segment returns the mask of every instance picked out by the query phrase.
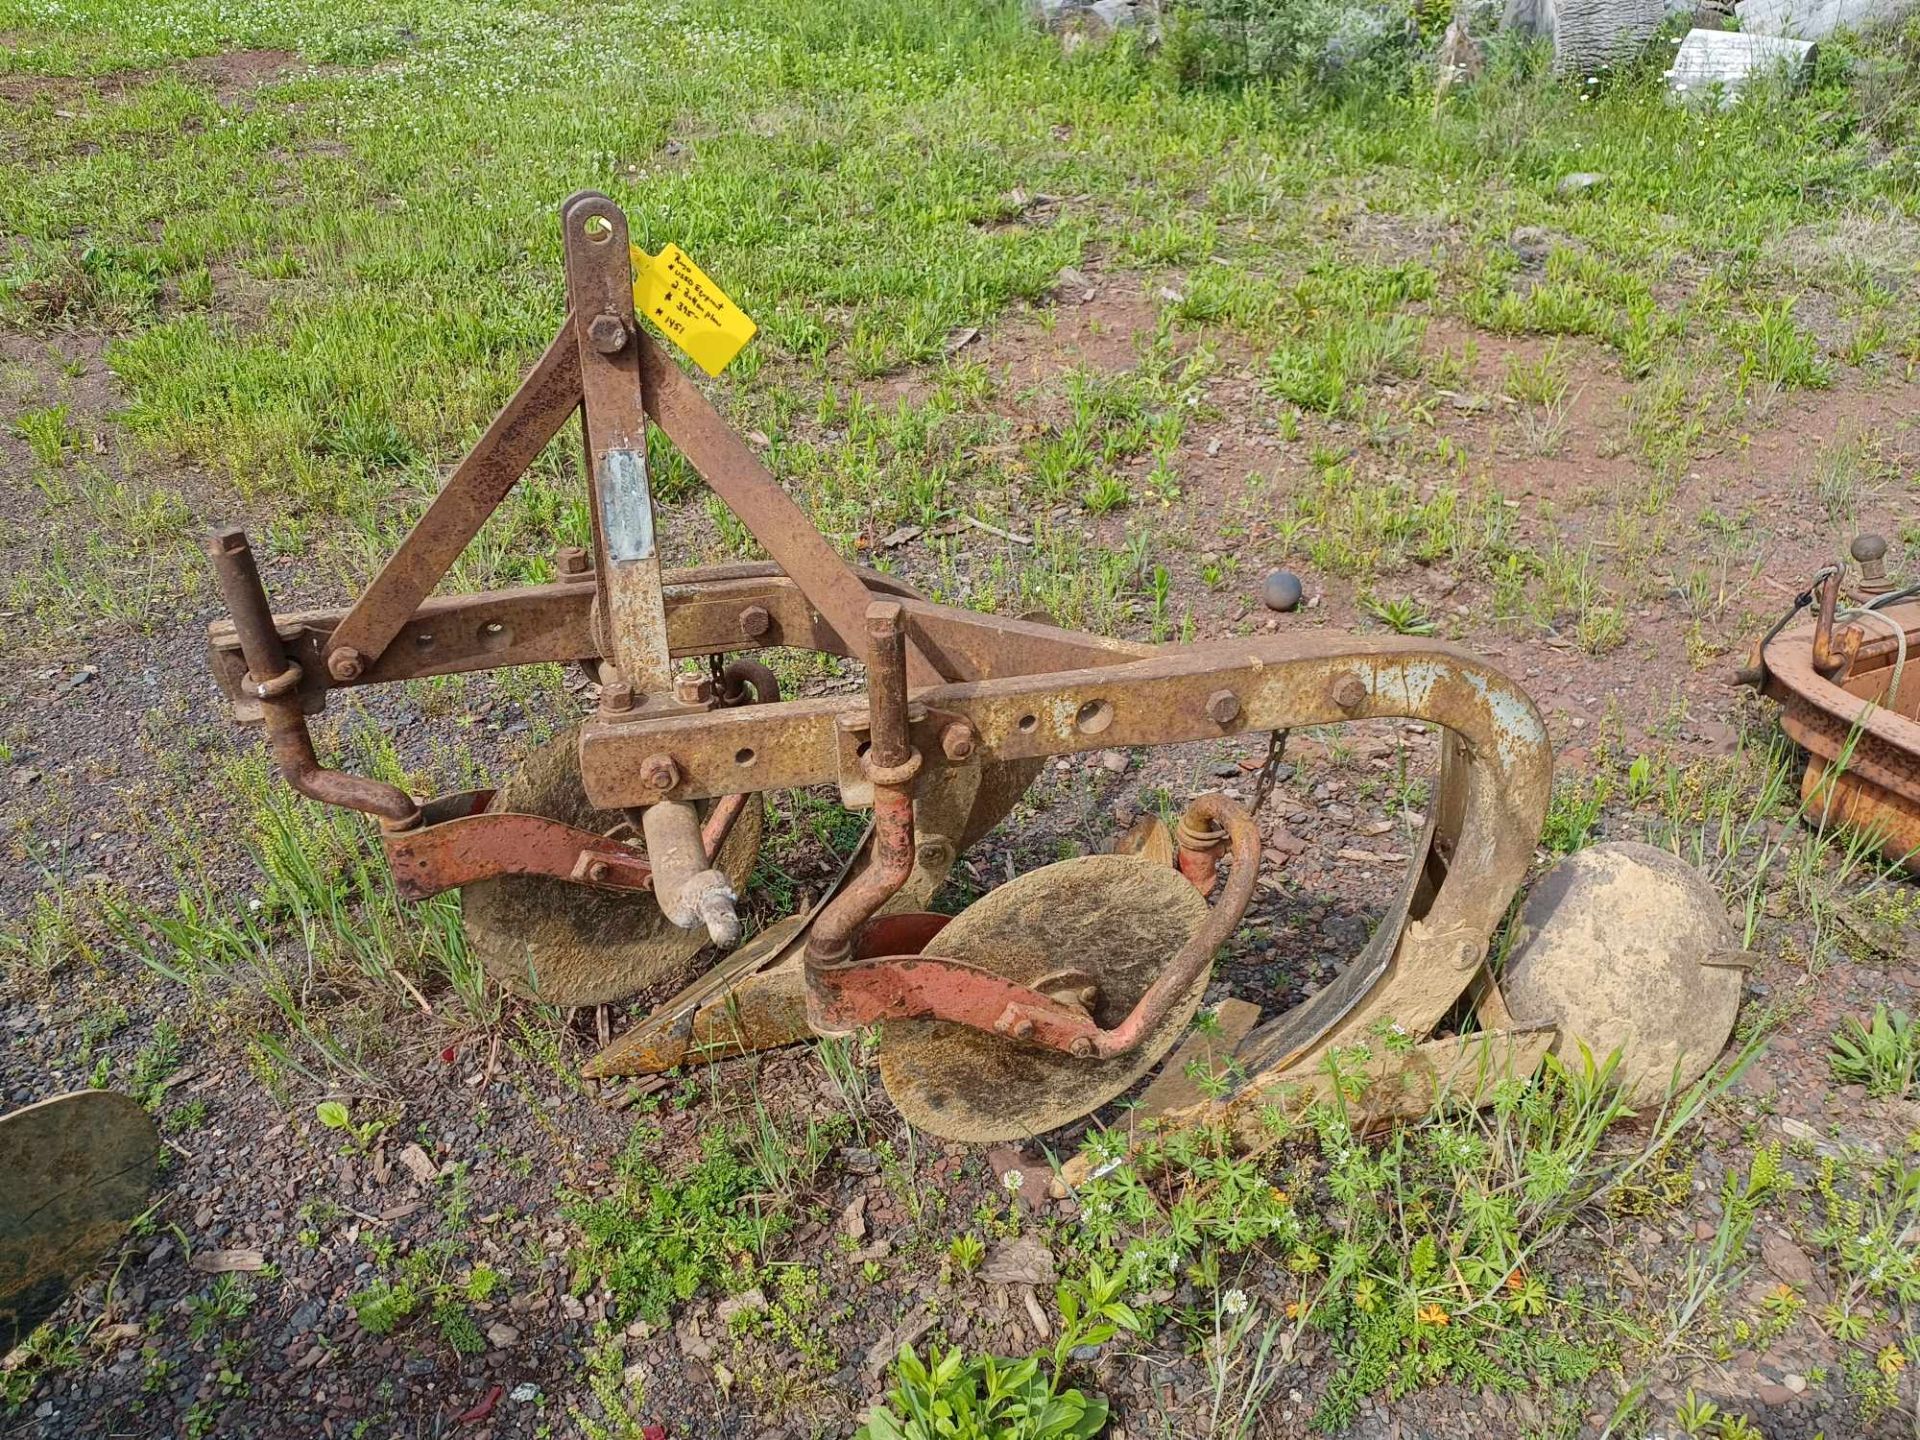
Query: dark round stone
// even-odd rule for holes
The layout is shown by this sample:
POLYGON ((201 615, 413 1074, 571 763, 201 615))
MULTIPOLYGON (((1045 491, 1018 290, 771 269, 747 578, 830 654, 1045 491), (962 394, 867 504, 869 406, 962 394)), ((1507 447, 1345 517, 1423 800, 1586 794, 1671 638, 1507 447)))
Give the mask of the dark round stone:
POLYGON ((1267 574, 1262 586, 1261 596, 1266 607, 1276 612, 1290 612, 1297 608, 1303 596, 1303 586, 1299 576, 1285 569, 1275 569, 1267 574))

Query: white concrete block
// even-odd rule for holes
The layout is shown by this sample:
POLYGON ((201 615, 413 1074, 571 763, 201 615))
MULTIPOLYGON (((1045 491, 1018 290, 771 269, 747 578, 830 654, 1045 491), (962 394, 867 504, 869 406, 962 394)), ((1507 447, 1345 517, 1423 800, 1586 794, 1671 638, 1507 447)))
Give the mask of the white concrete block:
POLYGON ((1709 102, 1716 94, 1731 103, 1753 79, 1783 72, 1791 85, 1803 83, 1811 71, 1816 47, 1809 41, 1759 34, 1697 29, 1690 31, 1676 51, 1672 68, 1666 72, 1672 97, 1687 103, 1709 102))

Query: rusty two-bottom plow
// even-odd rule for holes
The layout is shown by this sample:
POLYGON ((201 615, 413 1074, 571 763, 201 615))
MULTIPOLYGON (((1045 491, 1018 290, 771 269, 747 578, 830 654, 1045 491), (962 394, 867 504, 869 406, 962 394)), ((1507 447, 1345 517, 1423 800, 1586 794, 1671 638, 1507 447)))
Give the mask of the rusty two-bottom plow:
MULTIPOLYGON (((615 1076, 877 1026, 882 1083, 910 1123, 957 1140, 1029 1138, 1089 1113, 1129 1088, 1171 1050, 1203 1002, 1214 952, 1242 920, 1260 874, 1261 838, 1247 811, 1222 794, 1202 795, 1133 851, 1064 860, 1007 881, 953 918, 924 910, 958 856, 1009 813, 1046 758, 1099 748, 1162 745, 1382 717, 1430 722, 1446 732, 1423 833, 1393 904, 1335 982, 1256 1028, 1245 1004, 1206 1043, 1234 1045, 1226 1096, 1204 1097, 1169 1068, 1142 1104, 1171 1124, 1206 1115, 1258 1144, 1274 1107, 1299 1105, 1330 1084, 1329 1050, 1343 1043, 1342 1076, 1366 1076, 1373 1115, 1418 1112, 1442 1093, 1472 1103, 1567 1039, 1639 1052, 1641 1090, 1697 1077, 1723 1046, 1738 1001, 1737 955, 1717 896, 1673 857, 1637 846, 1595 847, 1549 870, 1521 908, 1499 984, 1488 968, 1489 945, 1531 863, 1551 791, 1552 753, 1537 709, 1505 675, 1468 654, 1428 640, 1291 634, 1179 646, 1140 645, 928 603, 892 578, 848 566, 637 320, 626 219, 609 199, 589 192, 562 207, 568 315, 548 349, 373 582, 347 610, 273 614, 244 533, 221 531, 208 544, 230 618, 209 628, 211 668, 239 720, 263 723, 282 776, 304 796, 374 815, 399 889, 415 898, 461 887, 463 926, 489 974, 521 994, 564 1005, 612 1003, 680 974, 709 942, 731 952, 589 1062, 588 1075, 615 1076), (551 661, 588 666, 600 684, 597 713, 533 754, 497 788, 420 801, 394 785, 322 766, 307 727, 333 690, 551 661), (577 410, 584 432, 593 550, 561 552, 552 584, 441 597, 432 592, 513 485, 577 410), (860 848, 818 902, 740 945, 739 897, 761 843, 764 791, 829 785, 873 819, 860 848), (662 570, 646 456, 651 422, 759 541, 771 564, 662 570), (804 648, 864 663, 866 699, 783 698, 758 649, 804 648), (1358 1055, 1357 1042, 1391 1024, 1393 1041, 1358 1055)), ((0 1350, 44 1319, 145 1205, 157 1140, 150 1117, 123 1097, 84 1091, 0 1117, 0 1350)))
MULTIPOLYGON (((1383 717, 1431 722, 1448 732, 1423 836, 1394 906, 1338 981, 1244 1037, 1229 1112, 1247 1115, 1331 1046, 1387 1020, 1423 1041, 1466 999, 1502 1070, 1531 1068, 1554 1038, 1550 1026, 1514 1027, 1485 966, 1490 941, 1531 861, 1550 792, 1551 750, 1536 707, 1505 675, 1458 649, 1421 639, 1286 634, 1180 646, 1145 646, 926 602, 897 581, 847 564, 636 319, 625 216, 607 197, 583 192, 562 207, 568 315, 538 363, 373 582, 347 610, 273 614, 243 533, 223 531, 208 546, 231 618, 210 627, 212 669, 240 719, 262 721, 284 778, 307 797, 375 815, 399 885, 414 897, 463 886, 465 924, 490 973, 521 993, 571 1005, 619 1000, 681 971, 708 942, 729 949, 739 940, 738 897, 760 840, 763 791, 833 784, 845 806, 873 812, 867 839, 825 898, 739 947, 588 1064, 604 1077, 877 1025, 883 1083, 912 1123, 962 1140, 1038 1135, 1121 1093, 1167 1053, 1201 1005, 1214 952, 1243 916, 1260 871, 1259 833, 1243 808, 1218 793, 1195 799, 1176 830, 1178 867, 1139 854, 1083 856, 1015 878, 952 919, 924 910, 958 855, 1007 814, 1045 759, 1097 748, 1158 745, 1383 717), (495 789, 420 801, 392 785, 322 767, 307 728, 335 690, 543 661, 591 666, 601 684, 598 710, 495 789), (577 410, 583 419, 593 550, 562 553, 552 584, 439 597, 432 591, 527 466, 577 410), (759 542, 771 564, 662 570, 646 451, 651 421, 759 542), (785 645, 863 662, 866 698, 785 698, 753 651, 785 645), (1220 857, 1231 862, 1212 908, 1204 901, 1220 857)), ((1468 1060, 1465 1042, 1444 1039, 1395 1064, 1440 1084, 1468 1060)))

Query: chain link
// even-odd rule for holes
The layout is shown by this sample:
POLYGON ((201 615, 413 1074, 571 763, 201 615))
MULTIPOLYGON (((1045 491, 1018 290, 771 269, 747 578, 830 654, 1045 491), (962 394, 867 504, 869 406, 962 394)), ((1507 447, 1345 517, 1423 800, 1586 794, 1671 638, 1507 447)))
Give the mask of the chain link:
POLYGON ((1277 729, 1269 732, 1267 753, 1258 772, 1249 809, 1249 814, 1257 814, 1269 796, 1277 779, 1277 772, 1283 759, 1290 732, 1284 729, 1277 729))

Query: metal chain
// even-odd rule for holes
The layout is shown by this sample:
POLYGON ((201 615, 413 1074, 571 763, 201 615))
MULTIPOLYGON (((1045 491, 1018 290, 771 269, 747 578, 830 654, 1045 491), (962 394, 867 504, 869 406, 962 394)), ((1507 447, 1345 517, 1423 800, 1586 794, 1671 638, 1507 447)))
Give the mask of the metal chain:
POLYGON ((1269 733, 1267 754, 1257 775, 1254 791, 1249 807, 1249 814, 1257 814, 1269 796, 1277 779, 1277 770, 1282 762, 1290 731, 1277 728, 1269 733))

